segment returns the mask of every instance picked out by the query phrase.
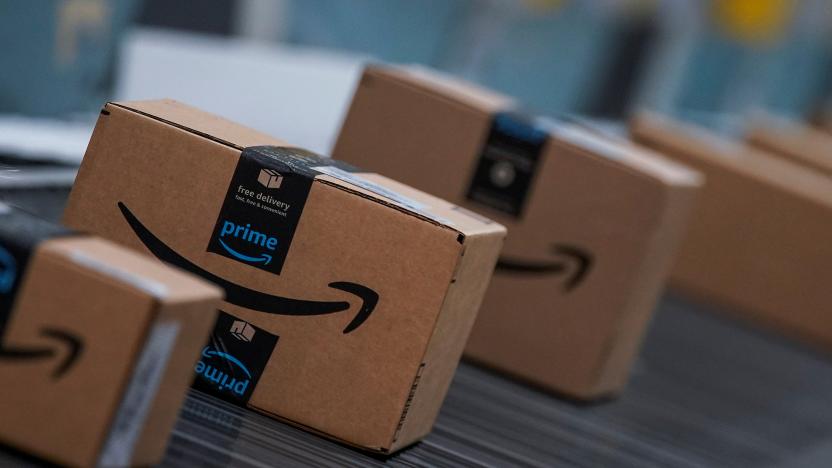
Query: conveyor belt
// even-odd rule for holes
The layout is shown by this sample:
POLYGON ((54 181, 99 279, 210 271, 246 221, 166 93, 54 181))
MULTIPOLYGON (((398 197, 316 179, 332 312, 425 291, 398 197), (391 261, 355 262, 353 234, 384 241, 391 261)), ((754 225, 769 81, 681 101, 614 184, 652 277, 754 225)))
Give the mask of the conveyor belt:
MULTIPOLYGON (((617 400, 590 405, 579 405, 563 401, 468 364, 461 365, 433 433, 425 441, 387 460, 389 465, 497 465, 619 467, 768 466, 806 458, 805 453, 813 453, 812 466, 825 460, 832 467, 832 364, 787 343, 704 313, 678 298, 668 297, 662 303, 627 392, 617 400)), ((192 391, 175 431, 164 466, 267 466, 296 464, 354 466, 381 465, 382 461, 258 415, 192 391)))
MULTIPOLYGON (((657 466, 832 466, 832 363, 789 342, 721 318, 679 298, 670 295, 662 301, 627 391, 617 400, 585 406, 564 401, 469 364, 461 364, 433 433, 424 441, 387 460, 378 459, 192 390, 173 434, 163 466, 275 466, 302 465, 325 466, 418 465, 423 466, 488 465, 644 467, 657 466)), ((32 462, 14 454, 0 452, 0 466, 32 462)), ((41 201, 29 198, 29 209, 38 212, 41 201)))

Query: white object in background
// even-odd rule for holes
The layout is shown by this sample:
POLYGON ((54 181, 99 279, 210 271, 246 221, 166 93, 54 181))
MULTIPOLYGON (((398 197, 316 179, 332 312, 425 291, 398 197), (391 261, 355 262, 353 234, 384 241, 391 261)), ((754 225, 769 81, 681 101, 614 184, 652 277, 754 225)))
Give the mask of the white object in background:
MULTIPOLYGON (((0 166, 0 189, 24 189, 47 188, 66 188, 71 187, 74 182, 78 170, 75 166, 67 167, 56 166, 34 167, 25 167, 21 168, 0 166)), ((79 156, 75 162, 80 162, 81 158, 79 156)))
POLYGON ((42 118, 33 118, 14 115, 0 115, 0 153, 28 159, 53 161, 77 164, 82 159, 91 135, 95 120, 83 121, 64 121, 56 119, 42 118))
POLYGON ((117 96, 118 100, 134 100, 160 98, 172 98, 208 111, 324 155, 329 154, 367 57, 328 52, 318 49, 260 43, 242 39, 229 39, 148 29, 137 29, 129 35, 122 51, 117 96))

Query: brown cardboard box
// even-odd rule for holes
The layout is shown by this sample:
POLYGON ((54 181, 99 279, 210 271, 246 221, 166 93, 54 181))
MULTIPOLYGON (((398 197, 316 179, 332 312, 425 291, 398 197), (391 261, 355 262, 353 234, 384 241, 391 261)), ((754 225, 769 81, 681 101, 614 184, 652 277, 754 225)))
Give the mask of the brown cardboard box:
POLYGON ((782 156, 792 161, 822 172, 828 175, 832 175, 832 135, 820 129, 798 122, 770 116, 758 116, 752 122, 746 136, 749 143, 756 147, 774 154, 782 156))
POLYGON ((832 295, 828 284, 832 269, 832 210, 832 185, 827 177, 816 171, 736 142, 727 141, 703 130, 654 115, 642 115, 632 123, 633 138, 706 173, 707 182, 699 201, 672 275, 672 284, 685 291, 727 306, 729 311, 791 335, 828 348, 832 343, 832 321, 828 316, 832 295))
POLYGON ((66 210, 66 224, 105 236, 207 277, 226 289, 226 300, 211 343, 197 366, 197 387, 344 442, 373 451, 392 453, 429 433, 454 372, 505 235, 503 226, 472 216, 450 204, 377 175, 358 173, 355 168, 290 147, 281 141, 173 101, 152 101, 106 105, 98 122, 66 210))
POLYGON ((101 239, 73 234, 0 204, 0 379, 4 385, 0 402, 0 441, 55 463, 73 466, 115 466, 156 464, 161 460, 168 438, 192 378, 192 368, 210 332, 222 292, 210 284, 101 239))
POLYGON ((334 157, 385 174, 499 221, 510 229, 507 242, 467 348, 468 357, 571 397, 589 399, 613 394, 623 387, 660 291, 700 178, 696 173, 622 141, 613 141, 573 124, 526 121, 522 116, 504 112, 514 104, 507 98, 418 69, 369 67, 361 80, 334 151, 334 157))

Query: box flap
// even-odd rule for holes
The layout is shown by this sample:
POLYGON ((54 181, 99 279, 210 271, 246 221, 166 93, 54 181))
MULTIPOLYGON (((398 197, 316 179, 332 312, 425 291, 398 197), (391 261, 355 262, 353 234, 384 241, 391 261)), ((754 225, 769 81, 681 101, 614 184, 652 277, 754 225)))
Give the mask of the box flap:
POLYGON ((746 140, 754 146, 791 159, 812 168, 832 175, 832 135, 817 128, 795 121, 766 114, 755 116, 751 121, 746 133, 746 140))
POLYGON ((548 127, 554 137, 577 148, 586 150, 593 155, 607 158, 632 169, 639 173, 656 179, 668 185, 681 186, 701 186, 704 179, 700 173, 683 164, 674 161, 646 148, 640 147, 625 139, 614 136, 592 128, 567 122, 556 122, 548 127))
POLYGON ((271 151, 268 147, 292 148, 288 143, 173 100, 166 99, 155 101, 142 101, 119 103, 108 103, 106 107, 114 106, 156 120, 242 151, 247 148, 265 153, 283 162, 294 172, 308 175, 316 180, 372 199, 393 208, 456 231, 465 236, 490 232, 499 232, 503 227, 483 217, 476 217, 442 200, 380 176, 362 173, 357 169, 331 159, 319 156, 299 148, 293 150, 290 156, 284 151, 271 151))
POLYGON ((641 114, 632 120, 631 132, 635 140, 645 142, 652 147, 671 154, 682 153, 706 163, 735 171, 778 188, 786 192, 798 195, 826 205, 832 203, 832 186, 826 176, 813 170, 725 138, 699 127, 680 122, 655 114, 641 114))
POLYGON ((487 112, 494 112, 516 107, 515 101, 508 97, 428 68, 416 65, 398 67, 384 66, 368 66, 365 71, 365 77, 388 77, 406 83, 411 86, 425 91, 442 95, 468 107, 481 109, 487 112))
POLYGON ((220 117, 203 111, 171 99, 121 102, 111 102, 105 105, 105 113, 110 106, 117 106, 155 119, 203 136, 227 145, 240 149, 251 146, 265 145, 288 146, 286 142, 220 117))
POLYGON ((42 246, 44 250, 61 256, 71 263, 91 271, 95 271, 115 282, 120 283, 151 297, 162 304, 169 303, 221 299, 223 294, 218 287, 197 277, 169 267, 150 257, 129 250, 107 241, 91 237, 70 237, 50 241, 42 246))
POLYGON ((342 185, 348 184, 353 190, 370 195, 381 201, 385 201, 408 210, 413 213, 452 229, 464 236, 505 233, 505 228, 494 221, 441 199, 403 184, 379 174, 359 172, 360 173, 350 173, 348 178, 343 174, 333 173, 333 175, 325 174, 317 178, 342 185))

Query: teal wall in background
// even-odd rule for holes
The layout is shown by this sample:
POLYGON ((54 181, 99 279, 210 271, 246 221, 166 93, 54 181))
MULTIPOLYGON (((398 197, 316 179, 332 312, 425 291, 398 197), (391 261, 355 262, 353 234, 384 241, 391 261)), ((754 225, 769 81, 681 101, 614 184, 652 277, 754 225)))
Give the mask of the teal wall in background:
POLYGON ((471 1, 464 0, 293 0, 289 9, 291 18, 287 23, 289 28, 288 41, 292 42, 321 47, 353 51, 371 55, 385 61, 404 62, 415 62, 435 66, 440 62, 456 28, 463 20, 471 1))
POLYGON ((105 99, 112 85, 116 47, 119 39, 133 15, 138 2, 134 0, 0 0, 0 70, 0 112, 23 113, 33 115, 58 115, 94 109, 105 99))

